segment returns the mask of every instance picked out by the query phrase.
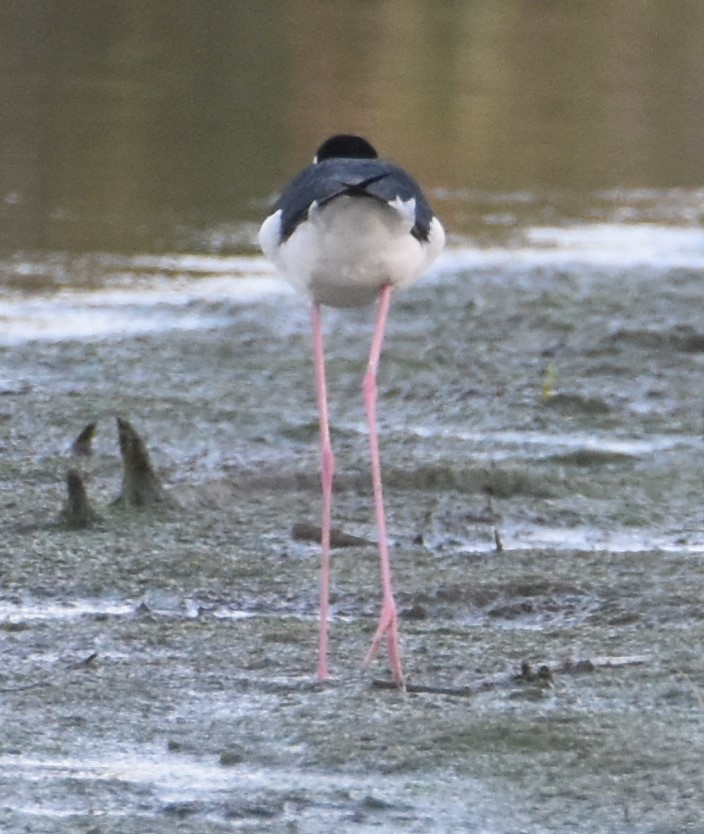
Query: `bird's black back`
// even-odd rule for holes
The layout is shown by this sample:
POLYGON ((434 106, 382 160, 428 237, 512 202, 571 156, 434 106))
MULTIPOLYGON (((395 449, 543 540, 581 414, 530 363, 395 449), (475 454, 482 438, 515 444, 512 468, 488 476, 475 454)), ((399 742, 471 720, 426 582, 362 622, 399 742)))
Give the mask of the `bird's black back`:
POLYGON ((433 213, 418 184, 399 166, 388 161, 378 159, 330 158, 308 166, 288 184, 274 207, 282 210, 281 225, 282 242, 287 240, 301 223, 307 219, 311 204, 315 202, 321 207, 340 196, 350 196, 375 200, 387 204, 398 198, 404 201, 415 198, 415 223, 410 233, 419 240, 427 240, 433 213))

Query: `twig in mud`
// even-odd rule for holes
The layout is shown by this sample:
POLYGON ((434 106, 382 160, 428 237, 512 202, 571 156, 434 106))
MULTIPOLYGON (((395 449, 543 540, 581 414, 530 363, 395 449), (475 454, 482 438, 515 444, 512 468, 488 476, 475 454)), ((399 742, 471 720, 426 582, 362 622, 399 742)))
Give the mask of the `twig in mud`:
POLYGON ((84 457, 92 455, 92 442, 95 435, 96 427, 96 422, 89 422, 83 429, 75 439, 71 447, 71 455, 84 457))
MULTIPOLYGON (((374 544, 370 540, 347 533, 337 528, 332 528, 330 532, 330 546, 333 548, 339 548, 368 545, 374 544)), ((302 522, 298 522, 293 524, 291 531, 291 535, 294 540, 316 542, 320 542, 322 532, 320 527, 302 522)))
POLYGON ((496 522, 493 527, 493 535, 495 546, 495 552, 500 553, 504 552, 504 544, 498 524, 501 516, 494 510, 492 496, 491 492, 487 492, 487 499, 486 512, 487 518, 494 520, 496 522))
MULTIPOLYGON (((56 684, 58 675, 54 674, 47 675, 41 679, 32 683, 11 687, 0 687, 0 693, 4 694, 27 691, 33 689, 56 684)), ((79 661, 70 665, 61 671, 64 673, 87 668, 98 658, 98 652, 93 652, 79 661)))
POLYGON ((166 493, 151 463, 144 441, 128 421, 119 417, 117 418, 120 452, 122 457, 124 473, 121 492, 114 503, 135 507, 146 507, 156 505, 171 505, 175 503, 166 493))
MULTIPOLYGON (((632 655, 628 656, 601 656, 592 658, 545 663, 532 666, 526 661, 522 662, 520 670, 481 678, 467 685, 458 687, 429 685, 406 682, 406 691, 410 693, 443 695, 457 697, 469 697, 493 689, 529 683, 544 688, 550 688, 554 683, 554 676, 560 674, 578 674, 592 672, 599 668, 619 668, 650 663, 653 657, 649 655, 632 655)), ((397 685, 392 681, 374 679, 372 683, 373 688, 386 689, 398 689, 397 685)))
POLYGON ((83 529, 95 522, 101 520, 101 516, 93 509, 89 501, 81 473, 76 469, 69 469, 66 476, 68 496, 66 504, 59 516, 59 523, 70 529, 83 529))

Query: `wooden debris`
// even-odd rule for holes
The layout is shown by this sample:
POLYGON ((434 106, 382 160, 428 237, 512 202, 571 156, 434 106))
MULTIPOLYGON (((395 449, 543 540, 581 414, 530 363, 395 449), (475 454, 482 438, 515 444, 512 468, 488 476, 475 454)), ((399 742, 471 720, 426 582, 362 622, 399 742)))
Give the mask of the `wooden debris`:
POLYGON ((5 694, 23 692, 42 687, 49 686, 59 686, 64 685, 67 681, 67 674, 75 671, 92 668, 98 658, 98 652, 93 652, 74 663, 58 669, 55 673, 45 675, 40 679, 30 683, 17 685, 8 687, 0 687, 0 693, 5 694))
MULTIPOLYGON (((339 548, 370 545, 374 543, 370 540, 347 533, 337 528, 332 528, 330 534, 330 544, 331 548, 339 548)), ((321 527, 301 522, 292 524, 291 536, 295 540, 303 541, 320 542, 322 534, 321 527)))
POLYGON ((83 429, 74 441, 71 447, 71 454, 75 456, 84 457, 91 456, 93 452, 92 443, 95 435, 96 427, 96 422, 89 422, 83 429))
MULTIPOLYGON (((406 691, 411 693, 443 695, 457 697, 470 697, 483 692, 498 688, 528 684, 542 688, 551 688, 554 684, 555 676, 561 674, 577 674, 593 672, 601 668, 620 668, 637 665, 643 665, 652 661, 652 655, 631 655, 629 656, 602 656, 584 659, 571 659, 564 661, 544 663, 533 665, 523 661, 519 670, 481 678, 469 684, 461 687, 429 685, 406 682, 406 691)), ((399 689, 394 681, 374 679, 372 683, 373 688, 386 689, 399 689)))
POLYGON ((93 509, 88 499, 82 475, 77 469, 69 469, 66 476, 68 495, 66 504, 60 515, 60 523, 69 529, 83 529, 100 520, 101 516, 93 509))
POLYGON ((121 493, 115 501, 116 504, 142 508, 157 505, 173 505, 174 503, 166 493, 151 463, 144 441, 128 421, 119 417, 117 421, 119 437, 119 444, 124 468, 121 493))

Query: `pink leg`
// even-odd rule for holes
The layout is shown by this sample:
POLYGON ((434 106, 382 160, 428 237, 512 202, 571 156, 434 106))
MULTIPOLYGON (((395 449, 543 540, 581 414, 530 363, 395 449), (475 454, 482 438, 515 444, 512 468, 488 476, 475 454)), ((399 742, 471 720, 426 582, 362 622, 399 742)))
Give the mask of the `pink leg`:
POLYGON ((390 665, 395 681, 400 688, 405 688, 398 640, 397 613, 392 590, 391 572, 387 541, 376 418, 377 385, 376 380, 378 364, 382 347, 392 292, 392 285, 385 285, 381 290, 375 328, 369 358, 368 366, 363 385, 364 398, 367 415, 377 530, 378 536, 383 600, 379 623, 365 662, 365 666, 371 662, 384 636, 387 640, 390 665))
POLYGON ((330 560, 330 538, 332 495, 332 488, 335 464, 330 439, 322 327, 319 303, 314 303, 311 312, 316 386, 319 415, 322 497, 322 516, 321 569, 319 594, 320 604, 319 648, 317 675, 320 680, 327 680, 329 676, 327 661, 327 630, 330 560))

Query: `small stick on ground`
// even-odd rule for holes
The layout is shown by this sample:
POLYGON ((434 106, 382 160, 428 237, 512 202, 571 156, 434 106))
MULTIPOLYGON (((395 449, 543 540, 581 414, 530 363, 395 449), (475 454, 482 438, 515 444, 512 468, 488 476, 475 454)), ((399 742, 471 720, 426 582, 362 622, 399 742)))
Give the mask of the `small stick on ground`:
POLYGON ((117 417, 120 450, 124 469, 121 493, 115 501, 116 504, 142 508, 157 505, 174 505, 173 501, 166 493, 151 463, 144 441, 128 421, 117 417))
MULTIPOLYGON (((337 528, 332 528, 330 532, 330 544, 331 548, 340 548, 375 544, 370 540, 347 533, 337 528)), ((315 542, 320 543, 322 532, 320 527, 302 522, 297 522, 292 525, 291 535, 294 540, 315 542)))
POLYGON ((7 687, 0 687, 0 693, 5 694, 23 692, 40 687, 65 685, 67 679, 65 674, 78 670, 91 668, 98 657, 98 653, 94 652, 84 658, 59 670, 54 674, 48 674, 36 681, 30 683, 7 687))
POLYGON ((101 520, 101 516, 93 509, 89 501, 81 473, 75 469, 69 469, 66 476, 68 495, 66 504, 60 515, 59 522, 69 529, 82 529, 90 526, 94 523, 101 520))
POLYGON ((75 439, 71 447, 71 454, 75 456, 84 457, 90 456, 93 452, 92 447, 92 442, 95 436, 96 426, 96 422, 89 422, 83 429, 75 439))
MULTIPOLYGON (((600 668, 620 668, 636 665, 643 665, 652 661, 652 655, 631 655, 629 656, 601 656, 592 658, 543 663, 532 666, 524 660, 519 670, 482 678, 467 685, 458 687, 417 684, 406 681, 406 691, 410 693, 435 694, 459 697, 470 697, 480 693, 494 689, 529 683, 546 689, 554 685, 555 674, 577 674, 593 672, 600 668)), ((398 689, 393 681, 381 680, 372 680, 372 687, 383 689, 398 689)))

